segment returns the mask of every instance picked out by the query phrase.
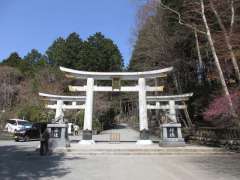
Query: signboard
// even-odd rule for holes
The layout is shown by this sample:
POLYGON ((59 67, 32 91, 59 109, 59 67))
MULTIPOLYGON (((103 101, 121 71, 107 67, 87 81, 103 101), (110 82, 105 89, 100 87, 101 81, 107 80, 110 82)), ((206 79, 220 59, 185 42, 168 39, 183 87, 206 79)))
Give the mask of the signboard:
POLYGON ((51 130, 51 137, 54 138, 61 138, 61 128, 57 127, 52 127, 51 130))
POLYGON ((167 138, 178 138, 178 136, 177 127, 167 127, 167 138))
POLYGON ((118 77, 113 77, 112 80, 112 88, 113 90, 116 89, 120 90, 121 86, 121 79, 118 77))

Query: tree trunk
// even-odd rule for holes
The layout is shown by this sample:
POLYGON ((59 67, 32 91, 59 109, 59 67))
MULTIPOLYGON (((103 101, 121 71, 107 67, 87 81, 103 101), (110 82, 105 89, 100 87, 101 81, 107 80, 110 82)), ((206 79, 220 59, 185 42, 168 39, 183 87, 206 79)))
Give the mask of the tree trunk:
POLYGON ((200 50, 200 48, 198 39, 198 35, 196 29, 194 29, 194 32, 196 44, 196 48, 198 56, 198 73, 197 73, 199 84, 202 84, 203 76, 203 65, 202 58, 200 50))
MULTIPOLYGON (((233 51, 229 34, 228 34, 224 24, 223 23, 219 15, 212 2, 212 0, 210 0, 210 4, 211 8, 213 11, 217 19, 219 25, 223 32, 224 38, 229 52, 231 57, 232 62, 235 72, 235 73, 238 83, 240 83, 240 73, 236 58, 236 57, 233 51)), ((231 20, 231 28, 232 30, 232 25, 233 23, 231 20)))
POLYGON ((204 24, 207 32, 207 38, 210 45, 211 50, 213 55, 214 61, 217 68, 221 83, 223 89, 229 105, 231 112, 233 116, 233 117, 237 117, 236 113, 234 109, 232 101, 224 78, 223 72, 220 65, 218 57, 216 53, 215 47, 213 42, 209 26, 208 25, 207 19, 205 13, 205 6, 203 0, 200 0, 201 6, 201 13, 203 21, 204 24))
POLYGON ((230 36, 231 36, 233 29, 235 21, 235 11, 234 4, 234 0, 231 0, 231 15, 232 13, 231 18, 230 31, 229 32, 230 36))

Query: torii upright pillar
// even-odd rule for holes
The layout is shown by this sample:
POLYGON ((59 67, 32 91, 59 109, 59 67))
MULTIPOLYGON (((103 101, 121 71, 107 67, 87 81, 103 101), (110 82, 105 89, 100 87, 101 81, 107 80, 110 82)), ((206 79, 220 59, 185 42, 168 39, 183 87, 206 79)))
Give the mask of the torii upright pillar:
POLYGON ((139 117, 140 135, 140 140, 137 141, 137 144, 152 144, 152 142, 149 138, 148 120, 147 115, 147 110, 146 93, 146 82, 145 78, 139 78, 138 82, 139 90, 139 117))
POLYGON ((92 120, 93 108, 94 88, 94 79, 92 78, 87 78, 86 95, 85 111, 84 118, 83 136, 83 138, 80 142, 80 144, 93 144, 95 143, 93 139, 92 138, 92 120))

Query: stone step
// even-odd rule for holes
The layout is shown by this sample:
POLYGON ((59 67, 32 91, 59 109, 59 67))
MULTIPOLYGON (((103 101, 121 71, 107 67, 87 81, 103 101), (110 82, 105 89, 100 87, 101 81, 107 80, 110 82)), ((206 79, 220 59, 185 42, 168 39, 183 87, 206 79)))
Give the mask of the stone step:
POLYGON ((100 147, 93 145, 91 146, 75 146, 65 149, 58 149, 55 151, 59 152, 63 152, 70 155, 207 155, 205 154, 214 155, 225 155, 232 154, 235 152, 228 151, 222 148, 206 147, 187 147, 189 146, 183 147, 179 147, 173 148, 175 147, 168 148, 170 147, 165 147, 165 148, 157 146, 151 147, 142 147, 128 146, 126 147, 118 145, 115 147, 112 145, 106 147, 102 146, 100 147))
POLYGON ((228 152, 228 151, 221 149, 203 149, 199 150, 193 149, 182 149, 178 150, 170 149, 67 149, 67 152, 155 152, 168 153, 172 153, 179 152, 177 153, 193 152, 202 152, 200 153, 209 152, 228 152))
POLYGON ((126 152, 117 152, 119 153, 113 152, 112 153, 106 152, 89 152, 87 153, 80 152, 76 153, 69 153, 66 155, 77 156, 94 156, 101 155, 99 156, 113 155, 117 155, 115 156, 122 155, 134 155, 138 156, 141 155, 145 156, 152 155, 154 156, 158 155, 156 156, 163 155, 195 155, 193 156, 200 155, 222 155, 220 156, 225 155, 232 155, 232 153, 222 153, 218 152, 212 153, 185 153, 187 152, 183 153, 162 153, 156 152, 158 153, 153 153, 147 152, 149 153, 137 152, 132 153, 126 152))
POLYGON ((204 151, 206 152, 174 152, 156 151, 146 151, 148 152, 140 151, 88 151, 90 152, 84 151, 86 152, 82 151, 76 152, 77 151, 73 152, 67 152, 67 154, 76 155, 223 155, 234 154, 230 152, 212 151, 208 152, 204 151))

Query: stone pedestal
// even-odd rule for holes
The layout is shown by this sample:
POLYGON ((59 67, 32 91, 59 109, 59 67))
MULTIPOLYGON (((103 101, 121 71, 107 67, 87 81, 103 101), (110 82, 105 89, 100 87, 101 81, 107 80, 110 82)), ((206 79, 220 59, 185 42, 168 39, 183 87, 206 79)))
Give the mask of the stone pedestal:
POLYGON ((167 124, 162 124, 160 127, 161 131, 159 144, 160 146, 171 147, 180 147, 185 146, 185 142, 183 138, 182 137, 181 128, 181 124, 179 123, 169 123, 167 124))
POLYGON ((67 127, 68 129, 67 124, 48 124, 47 127, 49 134, 49 149, 50 151, 54 151, 54 149, 59 148, 63 148, 70 147, 70 144, 68 136, 67 127))
POLYGON ((153 143, 151 139, 150 141, 149 134, 149 130, 144 129, 140 131, 140 140, 139 140, 135 143, 138 145, 149 145, 153 143))
POLYGON ((83 132, 82 136, 83 140, 92 140, 92 131, 90 130, 83 130, 83 132))
POLYGON ((140 133, 140 139, 143 140, 149 140, 149 130, 143 129, 145 130, 141 130, 140 133))
POLYGON ((83 138, 80 142, 79 140, 79 144, 86 145, 96 144, 95 143, 95 142, 92 138, 92 131, 90 130, 83 130, 82 134, 82 138, 83 138))

